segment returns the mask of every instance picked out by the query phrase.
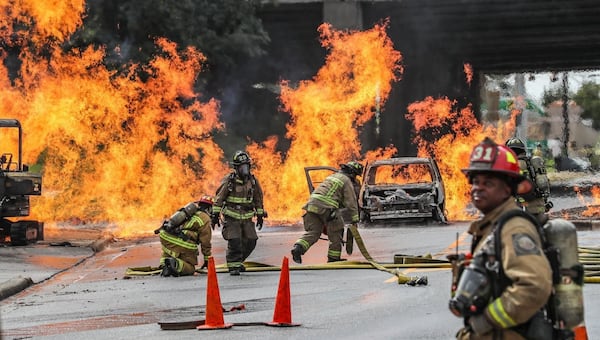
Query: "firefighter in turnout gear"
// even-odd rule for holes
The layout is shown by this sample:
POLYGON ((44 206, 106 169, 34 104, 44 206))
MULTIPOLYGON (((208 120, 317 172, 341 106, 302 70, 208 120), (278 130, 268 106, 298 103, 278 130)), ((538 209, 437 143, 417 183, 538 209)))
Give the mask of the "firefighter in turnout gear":
POLYGON ((456 339, 537 339, 539 335, 531 332, 552 332, 550 323, 546 322, 541 311, 549 299, 552 288, 552 269, 542 249, 542 241, 536 225, 529 219, 522 216, 514 216, 509 218, 498 231, 494 232, 498 221, 505 214, 517 210, 521 210, 514 199, 517 192, 524 192, 531 189, 531 183, 521 174, 516 154, 506 146, 497 144, 487 137, 483 142, 475 146, 471 154, 469 167, 462 170, 468 178, 471 188, 472 204, 484 215, 481 219, 472 223, 468 231, 472 236, 471 252, 473 256, 471 263, 460 275, 458 289, 450 301, 450 310, 456 315, 463 318, 465 327, 458 331, 456 339), (474 287, 479 285, 483 286, 478 289, 479 294, 464 293, 461 289, 468 286, 474 287), (476 298, 478 303, 465 303, 469 298, 476 298), (494 235, 500 235, 499 239, 495 239, 494 235))
POLYGON ((211 239, 212 235, 211 226, 211 214, 213 202, 213 198, 204 194, 199 201, 190 203, 178 211, 168 220, 163 223, 162 227, 154 232, 159 234, 162 250, 159 269, 162 268, 161 276, 178 276, 193 275, 195 271, 199 256, 198 245, 200 245, 204 260, 202 268, 206 268, 211 254, 211 239))
POLYGON ((553 207, 553 203, 549 200, 550 190, 549 181, 547 177, 543 158, 539 156, 528 157, 524 143, 518 138, 511 138, 506 141, 505 145, 515 152, 518 157, 519 166, 521 173, 535 186, 531 192, 517 196, 518 203, 528 212, 533 215, 539 220, 541 225, 545 224, 548 219, 547 212, 553 207))
POLYGON ((291 251, 293 259, 297 264, 303 262, 301 257, 317 241, 322 233, 328 234, 329 244, 327 256, 328 262, 342 261, 341 255, 344 227, 344 222, 341 217, 340 209, 344 208, 348 209, 352 224, 356 224, 359 220, 358 203, 355 190, 356 176, 362 176, 363 166, 354 160, 345 164, 341 164, 338 172, 330 175, 312 192, 308 201, 303 207, 304 211, 303 220, 305 232, 302 237, 295 242, 291 251))
POLYGON ((221 214, 223 218, 222 237, 229 242, 226 254, 227 265, 230 275, 238 275, 245 270, 243 263, 256 247, 258 236, 255 228, 261 230, 263 226, 263 219, 267 216, 263 206, 263 192, 258 180, 251 174, 251 160, 247 152, 238 151, 234 154, 232 164, 235 170, 223 178, 217 191, 213 208, 212 225, 220 225, 221 214), (256 226, 252 219, 256 216, 256 226))

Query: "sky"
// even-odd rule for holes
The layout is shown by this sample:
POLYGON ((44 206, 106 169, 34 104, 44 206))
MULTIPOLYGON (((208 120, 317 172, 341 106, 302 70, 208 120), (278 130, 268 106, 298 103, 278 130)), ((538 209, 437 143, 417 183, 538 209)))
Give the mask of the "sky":
MULTIPOLYGON (((538 102, 541 102, 544 91, 556 87, 562 86, 562 80, 563 74, 559 73, 555 76, 556 81, 552 82, 553 74, 548 72, 543 73, 535 73, 533 79, 527 74, 525 78, 525 90, 530 97, 538 102)), ((583 82, 590 81, 598 83, 600 82, 600 70, 596 70, 594 71, 573 71, 569 72, 569 88, 570 92, 576 92, 583 82)))

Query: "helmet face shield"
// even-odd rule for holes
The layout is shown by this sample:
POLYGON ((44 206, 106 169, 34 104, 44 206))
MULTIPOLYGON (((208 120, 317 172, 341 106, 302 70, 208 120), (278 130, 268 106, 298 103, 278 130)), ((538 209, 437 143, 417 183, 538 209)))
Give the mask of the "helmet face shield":
POLYGON ((246 163, 235 166, 237 175, 241 178, 248 178, 250 175, 250 164, 246 163))

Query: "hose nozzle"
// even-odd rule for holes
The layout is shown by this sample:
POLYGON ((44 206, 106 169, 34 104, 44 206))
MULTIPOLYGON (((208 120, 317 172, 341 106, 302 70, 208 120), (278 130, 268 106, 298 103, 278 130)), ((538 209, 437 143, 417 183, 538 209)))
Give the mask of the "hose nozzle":
POLYGON ((428 284, 428 280, 427 276, 423 276, 419 277, 411 277, 411 279, 405 283, 408 285, 413 286, 422 285, 426 285, 428 284))

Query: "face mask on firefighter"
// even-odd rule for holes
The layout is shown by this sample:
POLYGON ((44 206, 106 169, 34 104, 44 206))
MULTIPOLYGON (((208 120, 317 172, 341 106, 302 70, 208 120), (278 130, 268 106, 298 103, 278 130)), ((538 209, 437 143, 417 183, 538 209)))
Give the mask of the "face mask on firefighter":
POLYGON ((449 306, 452 313, 459 317, 480 314, 487 304, 491 293, 490 279, 487 271, 485 267, 485 260, 483 256, 477 256, 464 270, 461 275, 456 292, 450 301, 449 306))
POLYGON ((242 178, 248 178, 250 175, 250 165, 248 164, 242 164, 238 166, 237 166, 236 170, 239 177, 242 178))

